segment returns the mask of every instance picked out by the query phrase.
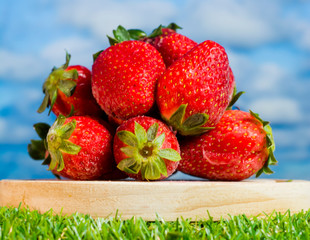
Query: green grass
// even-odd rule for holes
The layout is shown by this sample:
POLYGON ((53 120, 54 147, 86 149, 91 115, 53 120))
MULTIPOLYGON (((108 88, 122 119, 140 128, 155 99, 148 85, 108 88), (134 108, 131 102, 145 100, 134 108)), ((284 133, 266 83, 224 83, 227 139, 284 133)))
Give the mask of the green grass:
POLYGON ((165 221, 159 217, 154 222, 149 222, 145 221, 140 218, 133 218, 129 220, 122 220, 117 216, 106 219, 100 218, 95 219, 89 216, 76 213, 72 215, 66 216, 60 214, 54 215, 52 210, 42 214, 28 209, 0 207, 0 239, 107 239, 193 239, 298 239, 310 239, 310 210, 292 214, 289 211, 284 214, 275 212, 270 215, 261 215, 264 217, 253 217, 249 218, 243 215, 234 216, 218 221, 213 221, 211 215, 208 219, 195 221, 180 218, 172 222, 165 221))

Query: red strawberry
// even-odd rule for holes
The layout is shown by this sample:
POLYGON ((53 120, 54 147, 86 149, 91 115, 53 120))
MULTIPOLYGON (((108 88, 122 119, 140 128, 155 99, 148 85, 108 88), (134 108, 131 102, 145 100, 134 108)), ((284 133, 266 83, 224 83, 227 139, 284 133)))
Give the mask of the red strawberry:
POLYGON ((104 113, 96 102, 92 94, 91 89, 91 74, 90 70, 83 66, 77 65, 69 66, 70 54, 66 53, 66 60, 65 64, 58 68, 54 67, 51 73, 48 77, 44 83, 43 87, 43 91, 45 95, 44 99, 41 105, 38 110, 39 113, 41 113, 48 107, 50 107, 50 111, 53 111, 57 117, 60 114, 67 116, 71 113, 71 114, 76 115, 85 115, 100 116, 104 113))
POLYGON ((275 146, 272 136, 272 131, 269 123, 261 120, 258 115, 252 112, 249 113, 238 110, 227 110, 224 114, 220 121, 213 130, 198 136, 187 139, 181 143, 181 153, 182 159, 179 165, 178 170, 188 174, 213 180, 242 180, 248 178, 256 173, 258 177, 263 172, 267 174, 273 173, 268 166, 277 164, 277 162, 273 154, 275 146))
POLYGON ((178 33, 172 33, 164 37, 163 35, 157 37, 158 39, 153 46, 160 52, 164 60, 166 67, 168 67, 174 62, 185 54, 190 50, 198 44, 194 41, 185 36, 178 33))
POLYGON ((131 40, 118 43, 101 52, 95 60, 92 69, 93 74, 92 85, 93 95, 103 110, 111 117, 121 120, 125 120, 138 115, 142 115, 148 113, 154 105, 155 99, 155 89, 158 77, 164 72, 165 66, 162 58, 159 52, 150 44, 139 41, 131 40))
POLYGON ((229 103, 229 64, 227 54, 222 46, 215 42, 208 40, 196 46, 186 54, 171 65, 159 79, 158 82, 156 99, 162 118, 170 125, 182 135, 194 135, 199 134, 212 128, 217 124, 229 103))
POLYGON ((43 140, 32 140, 28 146, 28 150, 31 157, 38 160, 45 158, 44 165, 49 165, 49 169, 55 174, 68 178, 78 180, 90 180, 103 178, 103 175, 108 174, 116 170, 116 166, 113 159, 112 148, 112 141, 113 137, 107 128, 96 120, 90 117, 84 116, 74 116, 67 118, 60 114, 52 127, 48 128, 48 124, 41 131, 40 126, 36 125, 36 130, 41 138, 43 140), (47 150, 48 155, 45 154, 47 150))
POLYGON ((118 127, 114 140, 113 148, 115 160, 119 169, 127 173, 132 178, 140 180, 157 180, 164 179, 171 175, 176 169, 181 158, 180 155, 179 144, 175 135, 165 124, 158 120, 147 116, 138 116, 128 120, 118 127))
POLYGON ((142 40, 149 43, 155 47, 161 54, 164 60, 166 67, 169 67, 174 61, 178 59, 198 44, 189 38, 183 35, 176 32, 175 30, 180 27, 176 25, 171 25, 171 24, 166 27, 159 26, 159 28, 155 29, 150 36, 143 38, 142 40))

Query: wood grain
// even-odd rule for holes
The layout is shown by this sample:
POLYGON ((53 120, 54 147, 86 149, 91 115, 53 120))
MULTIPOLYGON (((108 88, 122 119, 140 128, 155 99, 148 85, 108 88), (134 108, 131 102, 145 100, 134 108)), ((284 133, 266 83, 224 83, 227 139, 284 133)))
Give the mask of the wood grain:
POLYGON ((43 212, 53 209, 55 213, 71 214, 76 212, 88 214, 94 217, 105 217, 114 216, 117 210, 122 219, 127 219, 133 217, 141 217, 146 220, 154 220, 157 214, 167 221, 174 220, 180 216, 194 220, 208 217, 208 211, 215 220, 232 215, 244 214, 248 216, 264 213, 270 214, 274 211, 285 213, 288 209, 293 213, 302 210, 310 209, 310 181, 296 180, 292 181, 266 180, 251 180, 239 182, 184 181, 168 181, 150 182, 128 181, 75 181, 53 180, 0 180, 0 206, 11 206, 18 207, 20 203, 25 207, 43 212))

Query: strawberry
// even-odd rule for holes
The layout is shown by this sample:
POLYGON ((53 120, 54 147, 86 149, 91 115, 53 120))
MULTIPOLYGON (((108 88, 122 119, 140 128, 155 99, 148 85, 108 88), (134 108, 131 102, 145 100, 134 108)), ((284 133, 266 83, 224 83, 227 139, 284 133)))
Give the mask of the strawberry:
POLYGON ((175 61, 158 80, 156 101, 161 115, 165 121, 182 135, 196 135, 213 128, 217 124, 229 103, 229 64, 227 55, 224 48, 214 41, 208 40, 199 44, 182 57, 175 61))
POLYGON ((122 121, 138 115, 147 114, 153 108, 155 101, 155 90, 158 77, 164 72, 165 66, 162 58, 159 52, 150 44, 134 40, 127 40, 122 42, 116 43, 97 55, 92 67, 93 76, 92 81, 92 88, 93 94, 98 103, 108 116, 122 121))
POLYGON ((44 99, 38 110, 40 114, 48 107, 50 107, 49 113, 52 111, 57 116, 61 114, 66 116, 70 115, 90 115, 98 117, 102 115, 103 113, 92 94, 91 87, 91 73, 89 69, 80 65, 75 65, 69 66, 69 62, 71 57, 70 54, 66 53, 66 60, 65 64, 58 68, 54 67, 43 85, 43 91, 45 95, 44 99))
POLYGON ((140 180, 160 180, 169 177, 176 169, 181 158, 179 152, 180 154, 179 144, 175 135, 163 122, 154 118, 146 116, 137 116, 126 121, 119 126, 114 137, 113 150, 115 160, 119 169, 127 173, 129 177, 140 180))
POLYGON ((178 59, 198 44, 189 38, 174 31, 180 27, 172 23, 166 27, 160 26, 152 32, 150 36, 143 38, 142 40, 149 43, 155 47, 161 54, 167 68, 176 60, 178 59))
POLYGON ((213 130, 198 136, 191 137, 180 143, 182 160, 179 165, 178 170, 188 174, 213 180, 231 180, 238 181, 248 178, 256 173, 257 178, 262 173, 270 174, 274 172, 270 171, 269 165, 275 165, 277 162, 273 154, 275 148, 272 134, 272 130, 268 122, 261 120, 257 114, 250 112, 250 113, 238 110, 227 110, 224 114, 220 121, 213 130))
POLYGON ((168 67, 175 61, 181 57, 194 47, 198 44, 197 43, 189 38, 185 36, 178 33, 172 33, 164 37, 163 35, 156 37, 160 39, 158 39, 153 46, 160 52, 164 60, 166 67, 168 67))
POLYGON ((112 148, 112 143, 113 137, 107 128, 98 121, 93 118, 86 116, 73 116, 66 118, 62 115, 59 115, 54 124, 49 129, 49 126, 45 124, 36 125, 35 128, 42 140, 32 140, 28 147, 28 151, 31 157, 38 160, 45 159, 43 163, 45 165, 49 165, 49 169, 55 174, 67 178, 78 180, 86 180, 103 179, 112 172, 116 170, 116 165, 113 159, 112 148))
POLYGON ((120 41, 127 40, 131 39, 138 40, 148 43, 155 47, 161 54, 165 63, 166 67, 168 67, 176 60, 182 56, 195 46, 198 44, 187 37, 176 32, 177 29, 182 29, 176 23, 171 23, 167 26, 162 26, 161 24, 158 28, 154 29, 150 35, 147 35, 144 31, 137 29, 130 29, 126 30, 124 27, 120 26, 115 30, 113 32, 115 38, 109 37, 110 43, 112 45, 120 41))

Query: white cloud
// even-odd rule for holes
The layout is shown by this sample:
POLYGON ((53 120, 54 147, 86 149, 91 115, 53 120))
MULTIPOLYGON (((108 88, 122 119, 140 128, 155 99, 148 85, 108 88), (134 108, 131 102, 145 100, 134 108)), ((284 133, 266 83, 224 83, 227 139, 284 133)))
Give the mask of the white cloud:
POLYGON ((8 51, 4 49, 0 49, 0 59, 2 60, 0 66, 0 77, 5 81, 28 82, 37 80, 41 78, 43 83, 45 76, 46 78, 54 66, 59 67, 65 62, 65 55, 66 49, 71 55, 70 65, 74 65, 78 64, 90 67, 92 63, 92 54, 103 49, 95 40, 78 37, 69 37, 67 38, 62 38, 47 45, 42 49, 40 51, 38 55, 30 54, 22 54, 8 51))
POLYGON ((23 81, 30 81, 34 79, 39 76, 42 72, 42 65, 40 61, 36 56, 11 52, 5 49, 0 49, 0 57, 1 61, 0 68, 0 77, 4 79, 23 81))
POLYGON ((32 127, 27 124, 23 124, 22 121, 15 120, 6 118, 0 118, 0 143, 21 143, 30 141, 30 136, 33 136, 33 131, 32 127))
POLYGON ((298 35, 301 37, 296 38, 296 40, 300 47, 305 50, 310 51, 310 21, 305 21, 307 22, 301 22, 297 23, 298 25, 296 32, 297 37, 298 35))
POLYGON ((237 86, 238 90, 246 91, 246 94, 242 97, 246 96, 252 99, 272 94, 273 95, 285 95, 288 87, 288 83, 291 83, 293 78, 291 77, 292 73, 291 73, 277 62, 269 62, 269 60, 263 61, 255 61, 255 58, 243 53, 239 53, 234 51, 229 51, 228 54, 230 60, 230 64, 232 69, 235 76, 237 86))
POLYGON ((253 74, 253 80, 252 78, 253 83, 252 87, 257 91, 265 92, 266 91, 275 93, 274 92, 278 90, 277 89, 281 88, 280 82, 286 79, 287 74, 285 70, 278 65, 274 63, 270 63, 266 62, 258 66, 257 72, 253 74))
POLYGON ((296 100, 288 98, 282 97, 268 97, 270 98, 265 97, 265 98, 254 99, 249 105, 249 109, 260 114, 261 117, 265 120, 276 123, 297 123, 302 120, 302 115, 299 104, 296 100))
POLYGON ((131 1, 127 0, 122 1, 100 0, 93 0, 87 1, 80 0, 76 1, 59 1, 59 14, 61 21, 73 24, 76 26, 87 29, 100 39, 107 43, 107 34, 111 35, 113 29, 115 29, 119 24, 129 28, 143 28, 152 29, 156 27, 161 23, 168 23, 171 18, 176 15, 177 11, 176 6, 170 2, 162 0, 157 1, 147 0, 146 1, 140 0, 135 0, 131 1), (68 14, 68 12, 72 13, 74 14, 68 14))
POLYGON ((223 43, 244 48, 245 47, 252 47, 275 40, 278 36, 281 30, 278 25, 278 21, 280 5, 276 5, 270 1, 252 1, 238 0, 200 1, 191 1, 188 12, 191 20, 186 24, 186 28, 191 28, 191 34, 200 39, 203 36, 208 39, 215 39, 220 42, 223 43))
MULTIPOLYGON (((283 129, 279 128, 280 129, 273 129, 273 133, 275 138, 275 141, 279 146, 284 147, 288 149, 292 147, 300 149, 299 150, 299 152, 309 152, 310 141, 305 141, 305 139, 310 139, 310 127, 308 126, 303 125, 297 127, 291 126, 291 128, 287 128, 283 129)), ((271 125, 272 127, 272 122, 271 125)))
POLYGON ((78 36, 74 37, 63 38, 55 41, 50 44, 45 46, 41 53, 42 58, 49 64, 50 70, 54 66, 58 67, 62 65, 65 61, 65 53, 66 51, 71 54, 70 65, 75 65, 79 64, 90 68, 93 60, 92 58, 92 54, 103 49, 98 42, 93 39, 89 39, 78 36))
MULTIPOLYGON (((31 114, 29 114, 29 110, 31 109, 32 111, 34 103, 35 104, 39 104, 40 101, 43 100, 43 94, 41 88, 41 87, 36 88, 34 87, 25 87, 25 86, 21 88, 16 88, 12 91, 12 87, 2 87, 0 90, 1 101, 0 104, 0 109, 8 108, 20 111, 20 113, 24 113, 26 116, 31 114)), ((43 85, 43 81, 42 79, 42 83, 43 85)))

